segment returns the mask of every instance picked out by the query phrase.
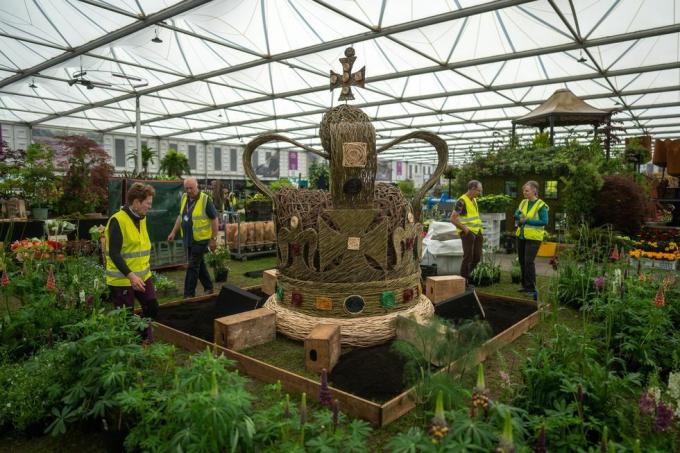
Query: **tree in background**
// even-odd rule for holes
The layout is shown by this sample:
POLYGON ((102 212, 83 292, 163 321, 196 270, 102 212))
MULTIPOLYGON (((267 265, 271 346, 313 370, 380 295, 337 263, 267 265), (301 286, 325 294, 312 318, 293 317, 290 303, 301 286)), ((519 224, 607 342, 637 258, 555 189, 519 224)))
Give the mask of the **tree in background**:
POLYGON ((167 174, 171 178, 173 177, 179 179, 184 174, 191 175, 188 157, 171 148, 166 155, 160 160, 160 172, 167 174))
POLYGON ((415 183, 411 180, 405 180, 401 181, 398 181, 397 184, 398 187, 404 196, 407 200, 411 200, 415 194, 415 183))
POLYGON ((110 158, 106 151, 95 141, 82 136, 65 136, 59 138, 60 142, 61 160, 59 164, 64 169, 63 188, 63 194, 58 203, 59 211, 63 214, 98 212, 105 212, 108 208, 108 180, 113 174, 114 169, 110 162, 110 158))
POLYGON ((319 163, 315 161, 311 165, 309 169, 309 174, 310 188, 314 189, 329 190, 329 167, 327 163, 323 162, 319 163))

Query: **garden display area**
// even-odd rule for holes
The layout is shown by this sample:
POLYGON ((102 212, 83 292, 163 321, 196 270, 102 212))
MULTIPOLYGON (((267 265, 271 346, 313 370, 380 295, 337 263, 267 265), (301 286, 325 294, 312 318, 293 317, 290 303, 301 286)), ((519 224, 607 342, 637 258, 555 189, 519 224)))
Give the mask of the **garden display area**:
POLYGON ((4 2, 0 6, 0 394, 0 452, 417 452, 680 452, 680 122, 680 23, 676 1, 509 0, 289 2, 187 0, 4 2))

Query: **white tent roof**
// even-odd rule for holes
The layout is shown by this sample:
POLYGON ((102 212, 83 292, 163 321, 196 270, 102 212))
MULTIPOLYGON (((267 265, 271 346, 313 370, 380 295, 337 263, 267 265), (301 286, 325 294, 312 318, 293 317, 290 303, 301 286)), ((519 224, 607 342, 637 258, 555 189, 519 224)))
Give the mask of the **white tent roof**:
MULTIPOLYGON (((480 151, 509 137, 512 119, 525 115, 546 100, 557 89, 566 88, 596 108, 618 108, 627 135, 651 134, 662 138, 679 136, 680 96, 680 0, 427 0, 252 0, 230 1, 184 0, 6 0, 0 4, 0 121, 32 125, 54 125, 108 132, 131 132, 135 122, 135 97, 140 96, 143 135, 207 141, 246 141, 263 132, 276 131, 319 149, 318 124, 324 111, 337 102, 338 91, 329 92, 329 70, 341 71, 338 60, 350 44, 356 49, 355 70, 366 64, 367 88, 353 88, 356 103, 375 120, 379 144, 417 129, 428 129, 445 137, 456 160, 471 150, 480 151), (69 84, 82 69, 86 79, 97 83, 92 90, 79 83, 69 84)), ((386 157, 432 162, 435 151, 417 142, 409 142, 384 153, 386 157)), ((533 134, 534 129, 518 129, 519 134, 533 134)), ((589 127, 575 128, 584 136, 589 127)))

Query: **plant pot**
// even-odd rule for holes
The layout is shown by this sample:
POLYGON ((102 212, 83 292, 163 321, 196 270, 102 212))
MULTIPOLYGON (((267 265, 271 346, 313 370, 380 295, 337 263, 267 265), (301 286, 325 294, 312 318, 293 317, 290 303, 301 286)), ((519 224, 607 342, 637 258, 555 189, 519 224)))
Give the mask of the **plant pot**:
POLYGON ((215 269, 214 272, 215 281, 218 282, 226 282, 228 279, 229 269, 215 269))
POLYGON ((667 173, 672 176, 680 176, 680 140, 668 140, 666 145, 667 161, 667 173))
POLYGON ((665 167, 667 163, 667 142, 661 139, 657 139, 655 142, 654 151, 652 160, 653 164, 661 167, 665 167))
POLYGON ((47 220, 48 218, 48 208, 32 208, 31 210, 31 214, 34 219, 39 220, 47 220))

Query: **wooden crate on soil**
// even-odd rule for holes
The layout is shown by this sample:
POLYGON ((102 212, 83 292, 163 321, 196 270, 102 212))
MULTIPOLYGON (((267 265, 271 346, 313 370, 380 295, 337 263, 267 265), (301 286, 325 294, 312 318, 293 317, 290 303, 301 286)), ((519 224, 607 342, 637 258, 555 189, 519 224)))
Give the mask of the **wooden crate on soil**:
POLYGON ((278 275, 278 269, 270 269, 263 272, 262 281, 262 289, 261 287, 262 292, 268 295, 275 294, 278 275))
MULTIPOLYGON (((283 388, 290 392, 306 392, 311 399, 319 399, 320 380, 310 379, 283 368, 272 365, 256 358, 227 348, 155 321, 153 325, 155 337, 192 352, 200 352, 210 347, 216 354, 223 354, 234 361, 238 369, 251 377, 267 383, 281 382, 283 388)), ((479 294, 485 310, 491 319, 494 336, 487 341, 470 356, 452 363, 442 368, 440 372, 457 371, 464 365, 469 367, 483 361, 492 353, 511 342, 538 323, 541 316, 534 303, 525 300, 513 299, 500 296, 479 294), (515 313, 512 319, 499 319, 506 313, 515 313), (507 310, 515 306, 517 310, 507 310), (501 308, 495 310, 495 304, 501 308)), ((338 400, 342 411, 346 414, 364 419, 377 426, 385 426, 407 413, 415 407, 415 389, 406 389, 392 398, 382 402, 371 401, 338 388, 331 386, 330 390, 333 398, 338 400)), ((196 306, 206 303, 210 303, 214 296, 174 302, 172 306, 188 304, 196 306)))
POLYGON ((447 275, 445 276, 435 276, 427 277, 426 284, 426 296, 435 304, 451 298, 463 293, 465 290, 465 278, 455 275, 447 275))
POLYGON ((269 342, 275 338, 276 332, 276 313, 266 308, 260 308, 241 313, 224 317, 218 318, 214 320, 214 335, 215 343, 221 346, 238 351, 253 346, 269 342))
POLYGON ((305 365, 307 370, 320 373, 324 368, 330 373, 340 357, 341 347, 341 333, 340 326, 329 324, 317 324, 304 340, 305 358, 305 365))

